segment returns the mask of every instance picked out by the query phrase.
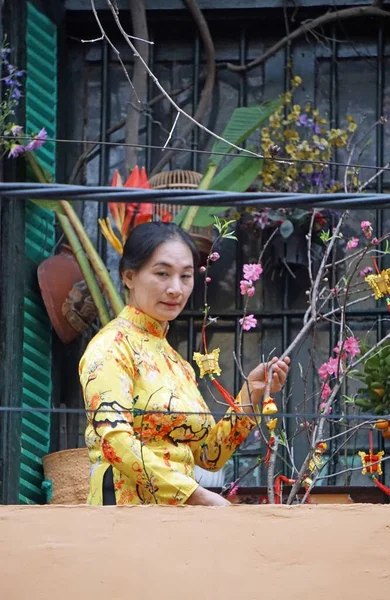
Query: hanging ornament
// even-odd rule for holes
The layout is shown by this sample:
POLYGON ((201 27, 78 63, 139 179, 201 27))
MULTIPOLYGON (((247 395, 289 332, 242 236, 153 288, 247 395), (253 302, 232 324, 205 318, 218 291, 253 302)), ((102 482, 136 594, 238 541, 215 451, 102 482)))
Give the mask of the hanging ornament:
POLYGON ((316 447, 314 451, 314 457, 310 460, 308 469, 312 475, 316 470, 320 470, 322 466, 324 461, 323 456, 327 449, 327 444, 324 442, 319 442, 316 447))
POLYGON ((390 496, 390 488, 389 488, 381 482, 379 481, 378 476, 382 475, 382 471, 381 462, 385 453, 384 451, 381 451, 374 453, 373 448, 373 433, 371 429, 369 432, 369 442, 370 448, 369 453, 362 451, 358 452, 362 462, 362 475, 368 474, 372 476, 371 477, 376 486, 380 489, 386 494, 390 496))
POLYGON ((219 376, 221 374, 221 370, 219 366, 219 358, 220 350, 221 349, 217 348, 210 352, 211 353, 203 354, 196 352, 193 354, 193 358, 197 364, 199 368, 200 372, 200 376, 201 380, 205 375, 211 375, 215 374, 219 376))
POLYGON ((275 402, 273 398, 269 397, 265 399, 264 399, 263 403, 262 414, 265 415, 272 415, 278 412, 278 409, 275 402))
POLYGON ((363 451, 359 451, 358 453, 361 459, 363 468, 362 469, 362 475, 369 474, 373 474, 382 475, 381 461, 384 455, 384 450, 376 453, 371 452, 367 453, 363 451))
POLYGON ((373 256, 372 260, 376 270, 376 274, 371 274, 365 277, 365 281, 370 285, 374 292, 375 301, 386 296, 386 301, 389 312, 390 312, 390 298, 388 297, 390 294, 390 269, 385 269, 380 271, 376 260, 373 256))

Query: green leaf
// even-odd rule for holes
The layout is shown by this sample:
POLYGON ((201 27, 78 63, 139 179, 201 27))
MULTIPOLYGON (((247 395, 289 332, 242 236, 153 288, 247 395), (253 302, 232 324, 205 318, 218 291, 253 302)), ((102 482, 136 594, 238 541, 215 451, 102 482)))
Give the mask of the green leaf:
POLYGON ((263 160, 259 158, 259 160, 245 156, 241 154, 239 157, 235 158, 213 178, 209 189, 236 192, 245 192, 258 175, 263 166, 263 160))
POLYGON ((215 222, 214 216, 217 214, 223 213, 230 209, 227 207, 223 207, 217 206, 219 207, 200 207, 193 221, 192 225, 198 227, 207 227, 213 225, 215 222))
POLYGON ((184 219, 184 218, 188 211, 188 206, 184 206, 175 217, 173 220, 173 222, 179 226, 181 225, 184 219))
MULTIPOLYGON (((270 117, 282 104, 282 100, 279 98, 260 105, 239 108, 235 109, 221 136, 230 142, 236 145, 240 145, 270 117)), ((209 164, 218 165, 221 161, 223 157, 220 153, 225 154, 235 149, 227 143, 218 140, 213 146, 212 153, 209 164)))
POLYGON ((280 226, 279 231, 283 238, 287 239, 287 238, 291 236, 294 230, 294 226, 292 222, 288 220, 285 220, 280 226))
MULTIPOLYGON (((190 226, 203 227, 209 227, 215 223, 214 216, 221 213, 225 213, 230 207, 219 206, 217 207, 199 207, 193 220, 190 226)), ((175 223, 179 226, 182 226, 183 223, 190 207, 187 206, 182 208, 176 216, 173 221, 175 223)))

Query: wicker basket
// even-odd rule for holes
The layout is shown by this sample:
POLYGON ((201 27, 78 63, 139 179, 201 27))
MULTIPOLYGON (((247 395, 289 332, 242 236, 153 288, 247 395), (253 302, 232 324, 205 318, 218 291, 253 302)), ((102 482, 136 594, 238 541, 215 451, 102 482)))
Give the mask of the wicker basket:
POLYGON ((197 189, 202 178, 202 174, 194 171, 184 170, 173 170, 159 173, 150 178, 150 184, 153 189, 197 189))
MULTIPOLYGON (((159 173, 150 178, 150 184, 153 189, 167 190, 168 189, 176 190, 185 189, 197 189, 202 178, 202 174, 194 171, 186 170, 173 170, 159 173)), ((201 255, 201 260, 204 261, 208 254, 212 245, 213 231, 212 226, 204 228, 194 227, 190 227, 190 232, 194 240, 197 245, 201 255)), ((163 204, 155 207, 156 215, 162 214, 169 211, 175 218, 183 207, 180 205, 163 204)))
POLYGON ((45 482, 51 483, 51 489, 52 495, 49 504, 75 505, 80 504, 86 504, 89 491, 90 471, 90 464, 87 447, 86 448, 72 449, 56 452, 43 457, 43 465, 45 478, 45 482))

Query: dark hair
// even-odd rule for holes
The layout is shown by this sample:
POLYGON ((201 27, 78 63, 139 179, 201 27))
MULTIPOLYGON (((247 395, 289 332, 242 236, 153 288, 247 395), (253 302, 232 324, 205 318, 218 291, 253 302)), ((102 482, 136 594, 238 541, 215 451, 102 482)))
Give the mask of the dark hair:
POLYGON ((182 241, 190 250, 192 254, 195 268, 199 265, 199 252, 193 240, 189 234, 174 223, 167 223, 158 221, 144 223, 137 226, 132 230, 128 237, 123 249, 123 254, 119 266, 119 272, 121 276, 125 270, 129 270, 139 271, 151 257, 156 249, 163 243, 169 240, 175 240, 182 241))

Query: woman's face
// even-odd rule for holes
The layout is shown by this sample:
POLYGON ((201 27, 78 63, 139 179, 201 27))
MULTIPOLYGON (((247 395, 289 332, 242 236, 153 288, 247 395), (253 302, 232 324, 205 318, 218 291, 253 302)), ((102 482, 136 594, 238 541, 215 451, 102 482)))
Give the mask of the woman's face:
POLYGON ((163 324, 176 318, 183 309, 193 289, 194 283, 194 270, 193 257, 191 251, 186 244, 179 240, 173 239, 165 242, 158 246, 149 260, 138 272, 130 270, 124 271, 123 280, 130 293, 129 299, 131 304, 151 317, 163 324))

